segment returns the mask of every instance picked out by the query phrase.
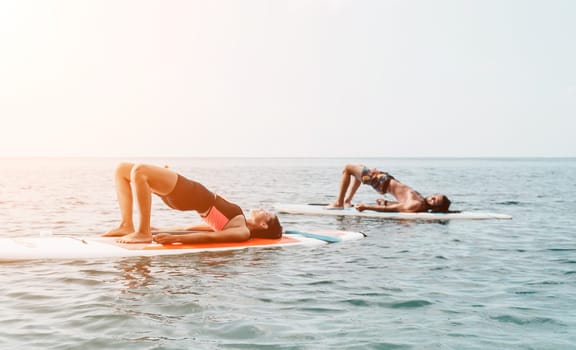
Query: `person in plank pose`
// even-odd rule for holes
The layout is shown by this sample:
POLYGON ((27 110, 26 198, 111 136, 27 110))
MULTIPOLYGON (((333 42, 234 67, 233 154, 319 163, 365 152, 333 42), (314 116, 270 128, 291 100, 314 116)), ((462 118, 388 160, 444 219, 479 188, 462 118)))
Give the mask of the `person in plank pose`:
POLYGON ((260 209, 253 209, 247 218, 239 206, 210 191, 203 185, 166 168, 147 164, 123 163, 118 164, 115 173, 115 179, 116 191, 121 213, 121 221, 118 227, 101 235, 107 237, 120 237, 117 241, 121 243, 148 243, 154 240, 161 244, 184 243, 192 243, 233 242, 248 240, 252 237, 273 238, 280 238, 282 234, 282 227, 275 213, 260 209), (183 227, 174 227, 158 229, 158 233, 153 234, 151 226, 151 194, 157 194, 170 208, 185 211, 195 211, 199 213, 205 224, 183 227), (135 199, 140 215, 139 225, 136 230, 133 221, 133 203, 135 199), (183 235, 164 232, 161 231, 182 231, 183 235))
POLYGON ((339 192, 335 202, 327 206, 328 209, 339 209, 352 206, 352 200, 356 192, 361 184, 371 185, 379 194, 390 194, 397 200, 391 201, 378 198, 375 205, 361 204, 356 204, 355 208, 360 211, 369 210, 383 212, 437 212, 448 213, 451 202, 444 194, 436 194, 425 197, 410 187, 402 183, 386 172, 376 169, 370 169, 364 165, 348 164, 343 169, 339 192))

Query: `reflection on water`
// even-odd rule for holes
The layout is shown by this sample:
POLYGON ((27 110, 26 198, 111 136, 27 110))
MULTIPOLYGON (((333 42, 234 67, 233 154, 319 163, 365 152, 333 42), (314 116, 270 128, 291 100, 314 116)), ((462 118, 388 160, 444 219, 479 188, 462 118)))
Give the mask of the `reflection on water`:
POLYGON ((151 259, 148 257, 142 257, 140 258, 121 259, 116 263, 116 267, 121 273, 121 279, 124 287, 121 291, 121 293, 137 293, 142 288, 146 287, 152 283, 153 279, 151 275, 151 259))

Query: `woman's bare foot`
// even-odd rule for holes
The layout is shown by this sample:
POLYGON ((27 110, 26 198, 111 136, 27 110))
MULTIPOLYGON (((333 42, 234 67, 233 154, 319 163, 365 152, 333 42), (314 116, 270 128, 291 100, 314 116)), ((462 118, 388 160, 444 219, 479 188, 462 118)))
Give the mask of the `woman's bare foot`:
POLYGON ((124 227, 122 226, 108 231, 101 235, 101 236, 106 237, 121 237, 134 232, 134 227, 124 227))
POLYGON ((353 207, 353 206, 349 200, 347 200, 342 203, 335 202, 325 207, 327 209, 341 209, 353 207))
POLYGON ((343 209, 343 205, 336 202, 333 202, 335 203, 330 204, 325 207, 325 209, 343 209))
POLYGON ((151 243, 152 241, 152 235, 148 233, 149 234, 138 232, 134 232, 129 234, 128 234, 116 240, 117 241, 115 242, 128 244, 129 243, 151 243))

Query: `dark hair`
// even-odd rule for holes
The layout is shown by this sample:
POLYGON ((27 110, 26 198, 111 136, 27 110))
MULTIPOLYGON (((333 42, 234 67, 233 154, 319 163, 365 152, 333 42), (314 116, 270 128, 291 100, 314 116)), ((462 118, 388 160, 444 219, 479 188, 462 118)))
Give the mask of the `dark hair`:
POLYGON ((435 205, 430 207, 430 211, 432 212, 447 213, 449 212, 449 208, 451 204, 451 202, 446 195, 441 195, 439 200, 435 205))
POLYGON ((274 217, 267 222, 268 228, 264 229, 255 229, 251 230, 250 235, 251 233, 251 238, 261 238, 274 239, 278 239, 282 237, 283 229, 278 218, 275 214, 274 217))

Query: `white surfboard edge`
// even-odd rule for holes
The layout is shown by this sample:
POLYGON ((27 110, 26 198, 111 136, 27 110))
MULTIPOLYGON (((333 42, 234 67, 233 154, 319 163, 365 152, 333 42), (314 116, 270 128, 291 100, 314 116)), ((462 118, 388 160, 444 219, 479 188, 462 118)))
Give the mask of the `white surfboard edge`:
POLYGON ((468 211, 449 213, 437 213, 427 212, 415 213, 393 212, 380 212, 367 210, 361 211, 354 208, 330 209, 323 205, 293 204, 276 203, 273 208, 279 213, 292 214, 332 216, 350 216, 388 219, 409 220, 477 220, 500 219, 512 219, 512 216, 506 214, 487 212, 482 212, 468 211))

